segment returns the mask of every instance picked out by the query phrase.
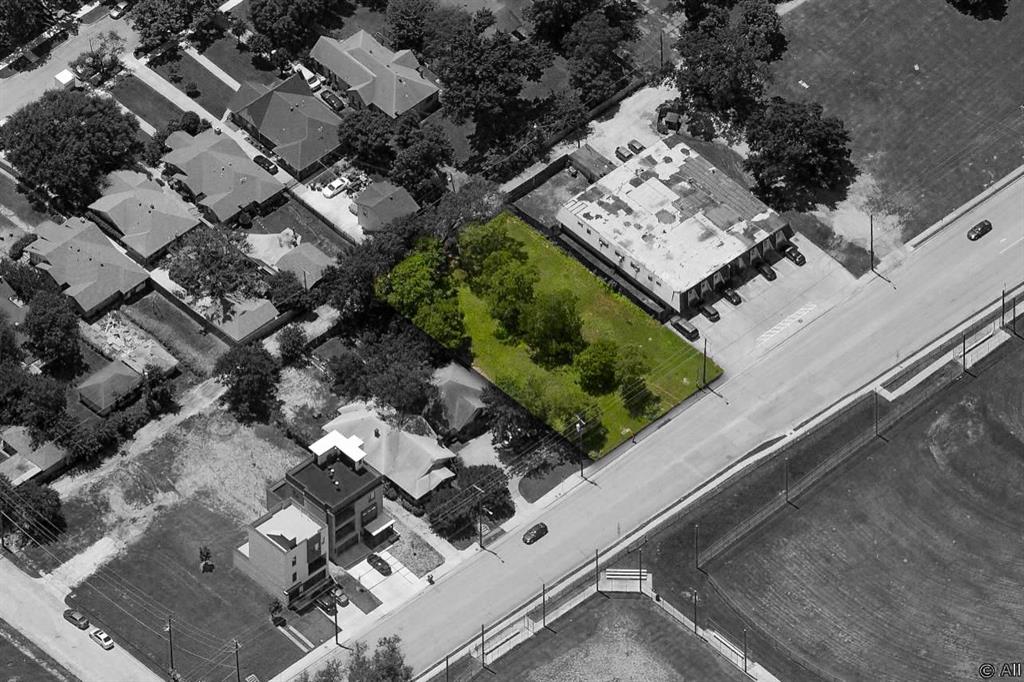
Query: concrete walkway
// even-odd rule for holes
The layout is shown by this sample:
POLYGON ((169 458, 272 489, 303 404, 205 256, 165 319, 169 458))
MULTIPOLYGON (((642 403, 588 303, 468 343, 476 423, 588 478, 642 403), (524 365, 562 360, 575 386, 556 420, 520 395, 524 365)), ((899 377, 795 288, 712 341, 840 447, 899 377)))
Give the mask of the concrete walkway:
POLYGON ((201 54, 189 43, 182 43, 181 48, 184 52, 188 54, 233 90, 238 90, 241 84, 208 58, 201 54))

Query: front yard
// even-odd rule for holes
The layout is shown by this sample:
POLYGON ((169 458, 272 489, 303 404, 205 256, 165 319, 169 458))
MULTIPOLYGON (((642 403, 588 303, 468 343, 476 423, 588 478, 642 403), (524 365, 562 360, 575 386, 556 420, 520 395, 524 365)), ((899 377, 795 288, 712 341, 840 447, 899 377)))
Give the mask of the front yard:
POLYGON ((272 85, 279 81, 278 71, 263 59, 251 52, 245 44, 239 44, 233 36, 226 34, 209 45, 202 54, 240 83, 248 81, 256 82, 266 85, 272 85))
POLYGON ((221 119, 235 91, 186 52, 179 52, 176 56, 153 65, 154 70, 170 83, 195 100, 198 105, 221 119), (197 87, 198 94, 190 93, 187 86, 193 82, 197 87))
POLYGON ((148 85, 133 75, 128 75, 119 79, 117 83, 109 89, 111 94, 124 106, 158 130, 163 129, 170 121, 179 119, 183 112, 174 104, 165 98, 148 85))

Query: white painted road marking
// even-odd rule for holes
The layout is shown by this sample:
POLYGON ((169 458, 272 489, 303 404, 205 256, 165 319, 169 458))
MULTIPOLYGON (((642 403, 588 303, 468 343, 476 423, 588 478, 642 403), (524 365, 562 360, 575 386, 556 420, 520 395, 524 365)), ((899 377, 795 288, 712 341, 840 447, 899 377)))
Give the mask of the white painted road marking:
POLYGON ((811 303, 805 305, 793 313, 759 336, 755 344, 760 346, 768 343, 776 336, 784 332, 791 326, 796 323, 802 322, 804 318, 817 308, 817 304, 811 303))
POLYGON ((1024 236, 1016 240, 1004 248, 1000 251, 1000 254, 1004 253, 1015 246, 1017 244, 1024 240, 1024 236))

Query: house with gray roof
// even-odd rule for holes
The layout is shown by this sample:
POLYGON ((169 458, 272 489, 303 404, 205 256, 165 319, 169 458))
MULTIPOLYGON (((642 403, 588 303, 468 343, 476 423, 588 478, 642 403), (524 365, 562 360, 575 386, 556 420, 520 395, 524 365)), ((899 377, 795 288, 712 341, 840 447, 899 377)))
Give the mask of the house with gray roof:
POLYGON ((315 68, 346 95, 349 104, 355 108, 374 107, 393 119, 411 110, 424 115, 437 107, 439 87, 423 74, 422 68, 414 54, 410 50, 390 51, 365 30, 361 30, 342 41, 322 35, 309 53, 315 68))
POLYGON ((419 209, 419 205, 408 191, 387 181, 378 181, 369 185, 354 198, 350 206, 350 211, 355 214, 364 233, 378 232, 394 221, 416 213, 419 209))
POLYGON ((307 290, 311 288, 320 281, 326 268, 334 264, 334 260, 318 248, 312 244, 304 242, 289 251, 279 258, 275 265, 280 270, 292 272, 307 290))
POLYGON ((73 217, 60 226, 47 220, 37 227, 36 234, 39 238, 26 248, 31 263, 51 277, 65 295, 74 300, 83 316, 87 318, 94 317, 119 301, 145 289, 148 282, 148 273, 115 247, 114 243, 91 221, 80 217, 73 217))
POLYGON ((0 473, 6 476, 14 487, 30 480, 40 481, 50 479, 62 470, 66 461, 67 451, 50 440, 34 446, 28 426, 11 426, 0 432, 0 473))
POLYGON ((76 387, 80 401, 100 416, 105 416, 132 398, 135 392, 143 383, 143 376, 132 369, 121 360, 114 360, 90 375, 76 387))
POLYGON ((301 74, 297 73, 272 88, 255 82, 244 82, 229 104, 232 120, 256 137, 277 156, 281 166, 300 180, 331 163, 336 156, 340 145, 338 133, 341 122, 340 117, 315 96, 301 74))
POLYGON ((117 171, 109 175, 110 183, 103 195, 89 206, 89 210, 97 223, 122 244, 131 256, 144 265, 152 263, 165 253, 173 243, 200 223, 200 219, 178 194, 152 180, 145 175, 134 171, 117 171))
POLYGON ((229 222, 243 210, 257 213, 284 192, 284 185, 253 161, 234 140, 209 129, 195 136, 181 130, 173 132, 164 143, 172 150, 164 155, 165 173, 172 178, 172 183, 194 200, 206 217, 212 222, 229 222))

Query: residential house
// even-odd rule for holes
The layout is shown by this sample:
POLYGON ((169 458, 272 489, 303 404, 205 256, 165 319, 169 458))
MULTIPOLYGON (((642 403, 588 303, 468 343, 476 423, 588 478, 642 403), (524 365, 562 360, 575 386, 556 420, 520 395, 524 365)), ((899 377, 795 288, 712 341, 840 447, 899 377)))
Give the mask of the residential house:
POLYGON ((236 304, 228 317, 217 326, 225 334, 237 345, 241 345, 266 334, 280 315, 279 311, 268 299, 259 299, 252 301, 243 301, 236 304))
POLYGON ((311 458, 288 471, 283 480, 269 486, 267 490, 268 509, 289 499, 306 512, 323 523, 326 529, 327 553, 330 560, 341 565, 353 565, 388 537, 393 523, 383 510, 382 479, 378 472, 366 465, 366 455, 358 438, 348 437, 336 432, 328 432, 325 436, 310 446, 311 458))
POLYGON ((322 428, 325 433, 337 432, 357 437, 365 454, 365 463, 388 480, 402 497, 415 504, 424 504, 432 491, 455 477, 450 465, 456 454, 440 445, 434 437, 416 434, 394 427, 383 420, 364 403, 356 402, 340 408, 338 416, 322 428))
POLYGON ((188 205, 178 194, 150 179, 144 174, 132 171, 117 171, 109 175, 110 184, 104 191, 104 195, 88 207, 96 222, 123 245, 131 256, 144 265, 150 265, 166 252, 173 243, 201 222, 188 205))
POLYGON ((195 201, 202 212, 212 222, 228 222, 244 210, 253 213, 259 213, 283 193, 284 185, 250 159, 238 144, 229 137, 217 134, 215 130, 209 129, 195 136, 183 131, 174 131, 164 143, 171 149, 162 159, 165 165, 165 174, 172 178, 172 182, 191 199, 195 201))
POLYGON ((288 499, 273 506, 269 512, 247 526, 247 540, 235 550, 233 557, 235 566, 279 599, 284 606, 298 611, 307 607, 334 584, 327 570, 327 529, 320 518, 307 512, 299 505, 288 499))
POLYGON ((341 122, 340 117, 315 96, 301 74, 296 73, 284 81, 272 87, 252 82, 243 83, 229 104, 232 120, 245 129, 276 155, 281 166, 291 174, 300 180, 327 166, 336 159, 340 145, 338 132, 341 122))
POLYGON ((7 477, 13 486, 17 486, 29 480, 43 481, 48 480, 61 471, 66 461, 67 451, 50 441, 34 446, 27 426, 11 426, 0 432, 0 473, 7 477))
POLYGON ((422 68, 414 54, 409 50, 391 51, 383 46, 364 29, 341 41, 325 36, 320 37, 309 54, 315 69, 346 95, 349 105, 355 108, 374 107, 393 119, 408 112, 424 115, 437 107, 439 87, 423 74, 422 68))
POLYGON ((437 369, 432 376, 432 382, 437 388, 440 399, 439 404, 444 422, 454 438, 463 441, 468 440, 480 434, 486 427, 486 420, 480 419, 486 408, 483 398, 483 392, 489 383, 479 375, 453 361, 445 366, 437 369))
POLYGON ((314 245, 307 242, 300 244, 286 253, 278 259, 275 265, 279 270, 292 272, 307 290, 311 288, 320 281, 326 268, 334 264, 334 260, 314 245))
POLYGON ((121 360, 114 360, 90 375, 77 386, 80 401, 101 417, 106 416, 119 407, 133 398, 136 391, 143 384, 143 377, 121 360))
POLYGON ((356 216, 364 233, 378 232, 394 221, 413 214, 419 210, 419 206, 407 190, 386 181, 378 181, 369 185, 353 199, 350 209, 356 216))
POLYGON ((38 239, 26 248, 31 263, 51 276, 62 292, 74 300, 84 317, 92 319, 116 303, 145 289, 148 282, 148 273, 115 247, 109 238, 92 222, 80 217, 74 217, 60 225, 45 220, 36 230, 38 239))

